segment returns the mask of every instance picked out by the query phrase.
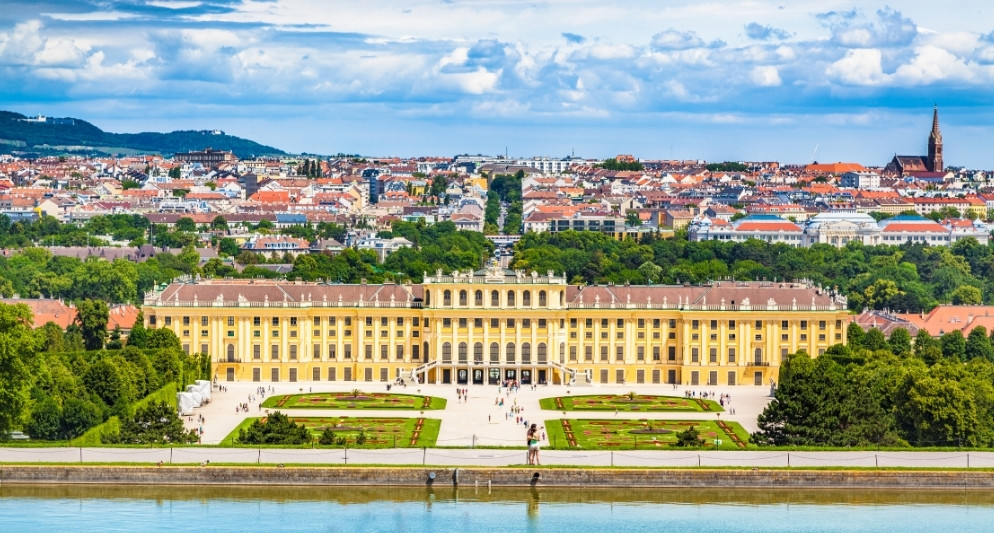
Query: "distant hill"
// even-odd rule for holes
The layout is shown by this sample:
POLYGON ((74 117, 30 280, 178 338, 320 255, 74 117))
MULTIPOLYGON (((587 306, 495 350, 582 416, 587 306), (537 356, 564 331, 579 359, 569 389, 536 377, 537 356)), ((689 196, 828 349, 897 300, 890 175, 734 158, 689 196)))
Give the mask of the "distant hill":
POLYGON ((159 154, 170 158, 174 153, 201 150, 208 147, 218 150, 232 151, 240 159, 271 155, 286 155, 283 151, 216 130, 176 131, 169 133, 146 132, 133 134, 108 133, 85 121, 71 118, 55 118, 27 117, 15 112, 0 111, 0 152, 23 156, 74 155, 95 156, 149 154, 159 154))

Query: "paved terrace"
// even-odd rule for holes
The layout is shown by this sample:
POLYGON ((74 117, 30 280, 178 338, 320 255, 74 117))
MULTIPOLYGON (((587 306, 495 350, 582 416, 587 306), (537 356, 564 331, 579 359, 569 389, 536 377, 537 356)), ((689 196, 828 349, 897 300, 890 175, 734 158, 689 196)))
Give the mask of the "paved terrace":
MULTIPOLYGON (((556 385, 539 386, 533 391, 529 385, 513 392, 491 385, 460 385, 468 391, 468 400, 458 401, 456 385, 393 386, 390 392, 405 394, 419 394, 445 398, 448 403, 444 410, 425 411, 423 416, 442 420, 437 445, 445 447, 502 446, 523 446, 526 426, 515 423, 509 408, 516 405, 522 408, 521 416, 530 423, 545 425, 545 420, 563 418, 562 411, 541 411, 538 404, 541 398, 563 395, 610 394, 625 394, 633 390, 640 394, 682 396, 688 388, 675 389, 669 385, 564 386, 556 385), (495 405, 495 400, 504 398, 504 407, 495 405)), ((211 403, 195 411, 205 418, 203 444, 217 444, 247 417, 258 417, 268 409, 258 410, 262 400, 255 390, 260 386, 269 387, 267 383, 239 383, 224 383, 228 392, 214 392, 211 403), (237 412, 236 405, 249 402, 249 413, 237 412)), ((720 388, 698 387, 694 391, 731 395, 732 402, 721 415, 721 419, 739 422, 749 432, 757 431, 756 421, 759 414, 770 400, 768 387, 737 386, 720 388), (728 413, 729 408, 735 408, 735 416, 728 413)), ((347 392, 357 388, 365 392, 387 392, 385 383, 350 382, 346 384, 322 382, 272 383, 273 392, 267 391, 265 396, 313 392, 347 392)), ((566 418, 609 418, 687 420, 713 419, 717 414, 705 412, 658 412, 652 413, 596 411, 571 411, 566 413, 566 418)), ((279 409, 284 413, 294 416, 411 417, 420 415, 416 410, 372 410, 279 409)), ((195 414, 192 424, 187 418, 187 426, 192 429, 201 427, 195 414)))

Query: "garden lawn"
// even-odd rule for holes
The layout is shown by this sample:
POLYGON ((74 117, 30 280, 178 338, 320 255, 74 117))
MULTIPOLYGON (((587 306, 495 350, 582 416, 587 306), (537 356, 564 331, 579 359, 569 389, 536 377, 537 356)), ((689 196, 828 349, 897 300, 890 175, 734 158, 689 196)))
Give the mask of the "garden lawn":
MULTIPOLYGON (((421 418, 324 417, 291 417, 290 421, 304 425, 311 433, 313 444, 307 447, 391 448, 422 447, 433 447, 436 443, 441 421, 437 419, 421 418), (339 443, 326 446, 319 444, 318 439, 326 428, 332 428, 339 443), (364 433, 366 440, 362 445, 357 445, 356 440, 360 433, 364 433)), ((240 430, 247 427, 258 418, 247 418, 221 441, 220 446, 239 446, 237 439, 240 430)))
POLYGON ((739 450, 744 447, 735 442, 736 437, 743 444, 748 442, 748 434, 738 423, 732 422, 707 420, 690 420, 676 421, 654 420, 578 419, 546 420, 549 443, 555 449, 619 450, 646 449, 679 449, 676 445, 677 433, 682 432, 693 426, 698 430, 700 438, 704 439, 703 449, 739 450))
POLYGON ((444 398, 428 396, 384 393, 368 393, 360 392, 356 395, 351 392, 325 392, 321 393, 308 393, 285 395, 278 395, 267 398, 263 401, 263 407, 283 409, 311 408, 328 409, 396 409, 421 410, 437 410, 445 408, 446 402, 444 398))
POLYGON ((677 411, 696 412, 720 412, 724 410, 719 403, 712 400, 694 398, 648 395, 616 395, 605 394, 597 395, 563 396, 544 398, 540 400, 540 407, 545 410, 574 411, 590 410, 601 411, 632 411, 655 412, 677 411))

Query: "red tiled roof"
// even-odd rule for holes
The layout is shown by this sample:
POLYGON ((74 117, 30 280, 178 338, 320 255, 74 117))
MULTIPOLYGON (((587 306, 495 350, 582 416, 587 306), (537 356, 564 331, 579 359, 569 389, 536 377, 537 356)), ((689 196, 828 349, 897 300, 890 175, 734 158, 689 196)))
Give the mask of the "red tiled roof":
POLYGON ((949 231, 935 222, 925 223, 902 223, 893 223, 886 225, 882 231, 890 233, 895 232, 923 232, 944 233, 949 231))

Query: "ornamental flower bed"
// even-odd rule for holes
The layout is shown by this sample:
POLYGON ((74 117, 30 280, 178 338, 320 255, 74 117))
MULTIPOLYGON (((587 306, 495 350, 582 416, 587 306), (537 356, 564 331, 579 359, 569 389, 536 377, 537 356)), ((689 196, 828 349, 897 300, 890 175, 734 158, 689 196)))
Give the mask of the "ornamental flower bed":
POLYGON ((692 427, 696 428, 703 443, 698 449, 711 449, 732 450, 746 447, 745 437, 746 433, 737 423, 732 422, 707 420, 679 421, 653 420, 562 419, 547 421, 552 448, 561 449, 587 449, 592 450, 603 449, 626 450, 651 449, 676 449, 678 434, 692 427))
MULTIPOLYGON (((404 418, 350 417, 346 416, 320 417, 292 416, 290 420, 305 427, 312 436, 310 447, 386 448, 397 447, 433 447, 436 443, 440 420, 423 418, 404 418), (326 442, 321 442, 321 437, 327 433, 326 442)), ((225 441, 237 437, 241 424, 225 441)), ((256 419, 249 419, 244 423, 250 423, 256 419)))
POLYGON ((724 410, 716 401, 692 398, 651 395, 645 395, 630 393, 619 395, 596 395, 562 396, 550 398, 543 398, 540 402, 541 407, 547 410, 570 411, 651 411, 655 412, 674 411, 699 412, 720 412, 724 410))
POLYGON ((428 410, 445 409, 446 399, 428 396, 384 393, 344 392, 325 392, 323 393, 307 393, 271 396, 263 401, 263 407, 282 409, 381 409, 428 410))

